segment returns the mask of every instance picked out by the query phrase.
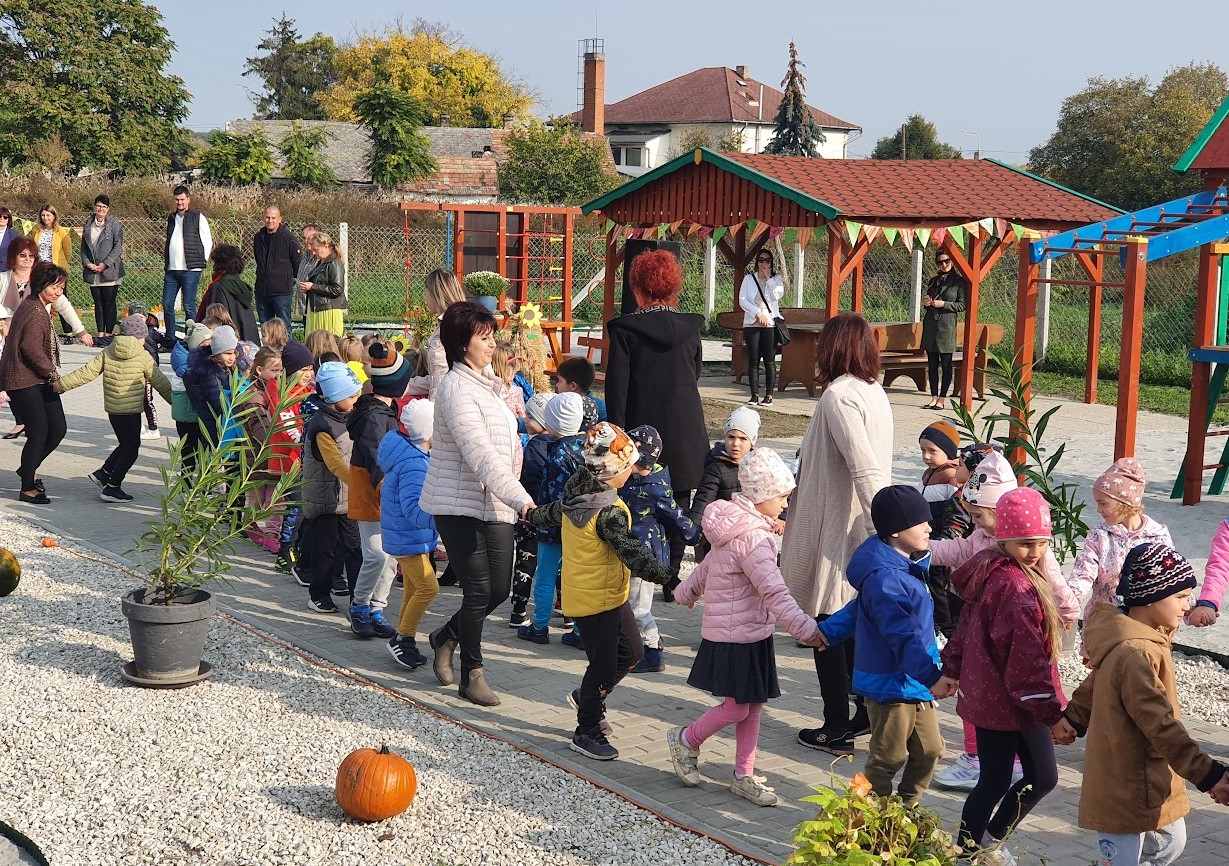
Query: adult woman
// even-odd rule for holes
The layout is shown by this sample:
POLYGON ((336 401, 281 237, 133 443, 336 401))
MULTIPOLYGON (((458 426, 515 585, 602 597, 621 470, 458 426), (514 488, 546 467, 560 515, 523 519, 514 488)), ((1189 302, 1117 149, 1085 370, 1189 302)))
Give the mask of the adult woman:
MULTIPOLYGON (((38 261, 36 242, 28 237, 17 237, 10 243, 7 260, 8 270, 0 275, 0 304, 13 311, 29 293, 32 270, 38 261)), ((85 330, 79 317, 66 295, 61 294, 54 302, 55 312, 59 315, 73 335, 80 339, 87 346, 93 346, 93 339, 85 330)))
POLYGON ((745 275, 739 293, 739 304, 744 313, 743 336, 746 347, 750 393, 749 404, 772 405, 772 393, 776 378, 776 358, 777 348, 775 320, 781 317, 779 303, 784 294, 784 282, 776 273, 771 252, 762 249, 756 256, 754 271, 745 275), (759 395, 759 368, 762 360, 765 371, 765 396, 761 402, 759 395))
POLYGON ((89 287, 93 299, 97 333, 99 337, 111 336, 117 322, 116 298, 123 273, 123 230, 120 221, 110 213, 109 197, 100 194, 95 198, 93 219, 87 221, 83 229, 80 250, 82 264, 83 280, 89 287))
POLYGON ((13 408, 25 424, 26 439, 18 472, 22 481, 18 501, 29 504, 50 504, 42 481, 37 478, 38 467, 58 446, 66 433, 66 423, 60 396, 63 391, 56 369, 59 364, 59 344, 53 330, 50 315, 51 306, 66 288, 67 272, 52 263, 40 262, 34 266, 30 280, 30 293, 14 312, 4 353, 0 360, 0 389, 7 391, 13 408))
POLYGON ((213 248, 210 258, 213 268, 213 278, 199 304, 199 309, 206 309, 209 304, 220 304, 226 309, 240 340, 260 344, 260 335, 253 309, 253 290, 242 278, 245 265, 243 254, 238 247, 226 243, 213 248))
MULTIPOLYGON (((424 303, 428 310, 438 318, 453 304, 467 299, 459 280, 453 272, 441 269, 436 269, 427 274, 425 281, 424 303)), ((448 365, 445 351, 440 339, 440 328, 438 324, 427 339, 427 374, 410 380, 406 393, 427 394, 433 399, 436 390, 448 371, 448 365)))
POLYGON ((943 409, 953 377, 953 355, 956 346, 957 314, 964 311, 968 282, 954 269, 951 255, 945 250, 940 248, 935 257, 938 273, 929 281, 923 301, 924 309, 921 348, 927 353, 929 386, 931 398, 924 408, 943 409))
POLYGON ((0 206, 0 273, 7 271, 7 254, 9 246, 14 239, 20 236, 20 232, 14 227, 12 214, 9 208, 0 206))
POLYGON ((29 236, 37 245, 38 257, 40 261, 51 262, 67 272, 72 253, 71 234, 68 229, 61 225, 56 208, 50 204, 43 204, 40 209, 38 222, 31 228, 29 236))
POLYGON ((501 383, 487 372, 494 353, 496 321, 491 313, 475 303, 461 302, 449 306, 441 319, 440 336, 450 368, 436 392, 432 455, 419 506, 432 516, 464 593, 462 606, 445 625, 430 634, 430 643, 435 652, 434 671, 442 685, 454 682, 452 658, 459 642, 461 657, 459 695, 484 707, 501 703, 484 678, 481 643, 484 618, 508 597, 513 565, 514 523, 535 504, 518 479, 520 446, 516 419, 499 395, 501 383))
MULTIPOLYGON (((845 567, 857 546, 874 532, 869 506, 875 493, 890 483, 893 440, 893 417, 886 394, 877 380, 880 364, 877 343, 867 322, 859 314, 846 313, 829 320, 822 331, 817 344, 817 365, 824 390, 801 445, 798 484, 791 506, 782 544, 781 569, 790 592, 804 611, 827 619, 856 595, 845 578, 845 567)), ((814 655, 824 709, 824 726, 800 730, 797 740, 804 745, 839 755, 853 754, 853 738, 869 730, 866 711, 861 706, 851 722, 849 704, 853 649, 839 644, 814 655)))
POLYGON ((319 232, 314 236, 312 251, 317 260, 304 281, 298 283, 299 288, 306 296, 307 305, 306 334, 318 329, 326 330, 340 337, 344 332, 344 315, 348 305, 344 290, 344 263, 339 249, 327 232, 319 232))
MULTIPOLYGON (((670 252, 658 250, 637 255, 631 268, 630 280, 639 310, 613 319, 607 324, 608 349, 603 361, 605 369, 605 398, 609 421, 626 429, 649 424, 659 431, 664 444, 660 462, 669 468, 675 498, 683 511, 689 510, 692 491, 699 485, 709 444, 697 384, 702 364, 701 329, 705 321, 701 315, 680 313, 676 308, 683 277, 679 262, 670 252)), ((677 574, 684 547, 680 538, 671 543, 671 568, 677 574)))

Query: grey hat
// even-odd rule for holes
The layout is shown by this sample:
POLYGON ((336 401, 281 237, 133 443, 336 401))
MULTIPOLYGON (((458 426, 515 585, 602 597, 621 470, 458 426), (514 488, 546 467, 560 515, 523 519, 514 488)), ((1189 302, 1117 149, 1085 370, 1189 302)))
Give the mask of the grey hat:
POLYGON ((143 316, 135 315, 129 315, 121 321, 120 330, 121 335, 134 337, 143 342, 145 341, 148 335, 147 325, 143 316))
POLYGON ((230 350, 235 350, 238 346, 238 339, 235 330, 230 325, 221 325, 212 332, 211 352, 212 356, 216 356, 230 350))

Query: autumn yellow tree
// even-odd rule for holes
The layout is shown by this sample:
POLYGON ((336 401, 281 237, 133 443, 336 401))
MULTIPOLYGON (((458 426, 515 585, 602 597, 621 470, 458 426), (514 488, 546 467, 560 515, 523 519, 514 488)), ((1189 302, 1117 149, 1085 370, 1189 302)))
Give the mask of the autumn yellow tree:
POLYGON ((424 109, 427 124, 438 124, 442 115, 447 115, 451 126, 500 127, 506 114, 520 120, 526 119, 536 99, 530 88, 510 78, 501 67, 498 58, 466 46, 460 37, 443 26, 419 20, 407 31, 399 22, 363 35, 339 49, 334 60, 337 82, 318 97, 329 119, 354 122, 353 103, 356 95, 382 84, 407 93, 424 109))

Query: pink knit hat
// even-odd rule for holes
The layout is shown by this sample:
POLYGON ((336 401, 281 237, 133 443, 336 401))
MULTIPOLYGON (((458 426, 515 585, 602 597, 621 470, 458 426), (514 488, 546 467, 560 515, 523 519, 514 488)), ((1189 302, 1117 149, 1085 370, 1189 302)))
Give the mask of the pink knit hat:
POLYGON ((1094 484, 1094 489, 1118 501, 1134 507, 1142 506, 1146 477, 1142 465, 1134 458, 1127 457, 1118 460, 1098 478, 1094 484))
POLYGON ((999 541, 1021 540, 1050 538, 1052 534, 1051 514, 1048 504, 1040 492, 1032 488, 1018 488, 1006 492, 999 498, 996 509, 996 517, 995 538, 999 541))
POLYGON ((1009 462, 1002 454, 992 451, 984 457, 970 476, 963 489, 963 497, 965 502, 987 508, 996 508, 1003 494, 1018 487, 1014 472, 1009 462))

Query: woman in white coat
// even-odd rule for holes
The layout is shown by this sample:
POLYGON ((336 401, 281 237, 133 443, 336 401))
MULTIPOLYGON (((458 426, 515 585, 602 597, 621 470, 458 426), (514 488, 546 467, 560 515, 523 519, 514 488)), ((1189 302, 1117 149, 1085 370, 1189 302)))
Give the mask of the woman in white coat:
POLYGON ((781 317, 779 303, 784 294, 784 282, 776 272, 771 252, 762 248, 756 255, 754 271, 745 275, 739 293, 739 304, 744 314, 743 327, 743 338, 746 348, 750 394, 749 404, 772 405, 772 393, 776 380, 776 363, 777 345, 775 321, 781 317), (759 397, 759 375, 761 361, 765 372, 763 400, 759 397))

